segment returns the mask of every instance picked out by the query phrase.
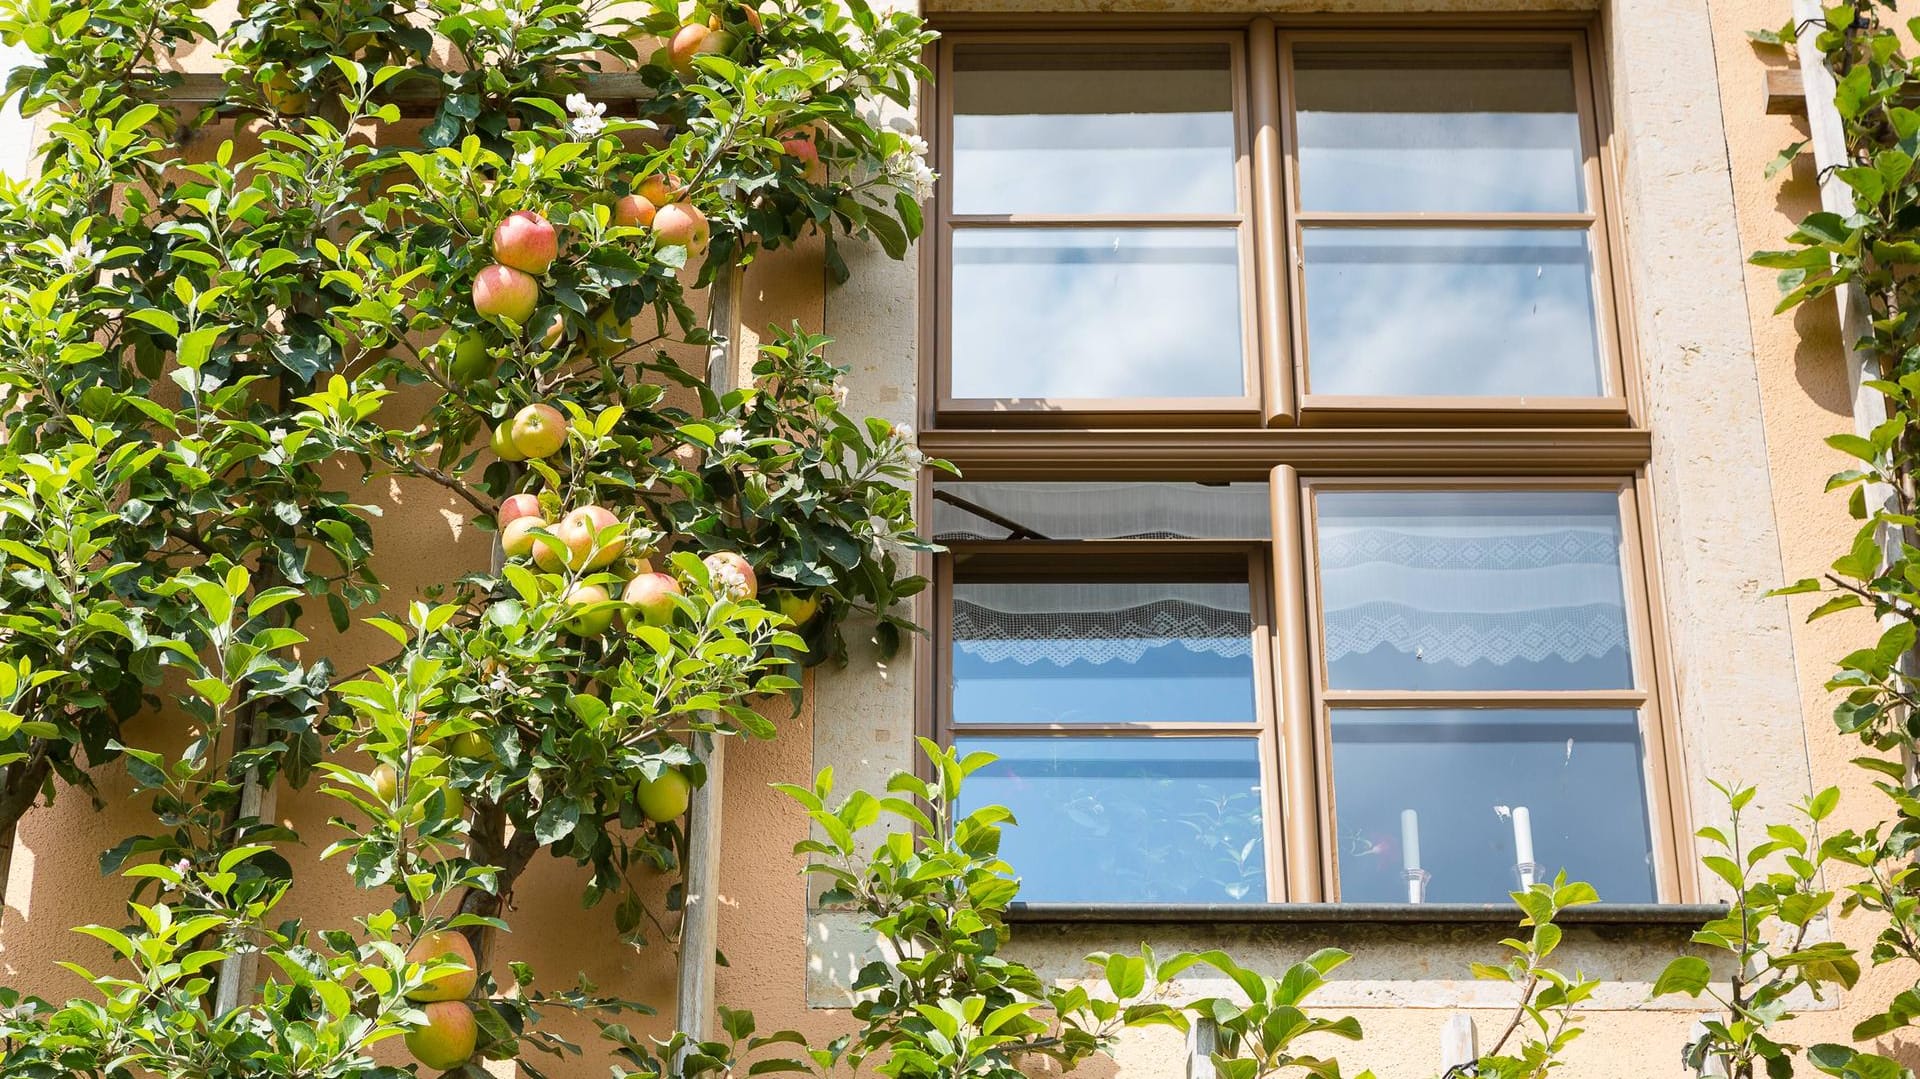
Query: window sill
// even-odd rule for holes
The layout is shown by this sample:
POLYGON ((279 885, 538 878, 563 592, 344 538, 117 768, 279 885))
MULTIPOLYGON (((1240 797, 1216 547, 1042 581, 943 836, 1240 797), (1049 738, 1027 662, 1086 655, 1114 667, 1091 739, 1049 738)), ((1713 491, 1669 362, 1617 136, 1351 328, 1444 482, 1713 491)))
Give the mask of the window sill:
MULTIPOLYGON (((1015 924, 1052 925, 1089 924, 1185 924, 1189 925, 1278 924, 1306 925, 1372 923, 1416 925, 1517 925, 1522 913, 1512 904, 1247 903, 1235 904, 1091 903, 1015 903, 1007 912, 1006 921, 1015 924)), ((1565 910, 1556 921, 1564 925, 1665 926, 1693 928, 1727 913, 1727 906, 1715 904, 1656 904, 1602 903, 1565 910)))

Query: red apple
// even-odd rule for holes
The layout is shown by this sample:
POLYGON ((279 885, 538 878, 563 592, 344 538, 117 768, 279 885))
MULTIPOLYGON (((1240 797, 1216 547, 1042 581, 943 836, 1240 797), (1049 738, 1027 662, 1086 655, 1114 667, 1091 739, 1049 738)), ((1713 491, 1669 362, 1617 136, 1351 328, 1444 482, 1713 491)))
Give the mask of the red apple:
POLYGON ((622 523, 618 517, 606 508, 596 505, 588 505, 574 509, 565 516, 554 530, 570 549, 583 552, 583 565, 575 568, 598 569, 610 564, 624 553, 626 545, 622 523), (608 536, 608 529, 618 529, 612 535, 608 536))
POLYGON ((710 227, 703 213, 689 202, 672 202, 659 209, 653 222, 653 229, 658 243, 663 246, 686 246, 698 249, 705 246, 710 234, 710 227))
POLYGON ((609 605, 611 597, 605 588, 596 584, 576 584, 566 594, 565 603, 576 611, 563 624, 568 631, 580 636, 597 636, 605 632, 611 625, 615 612, 613 607, 609 605))
POLYGON ((547 522, 537 516, 517 518, 505 525, 501 532, 501 544, 503 555, 512 558, 522 558, 535 553, 537 540, 533 533, 535 529, 550 530, 547 522))
POLYGON ((527 456, 513 443, 511 420, 499 424, 492 429, 490 436, 490 444, 492 451, 497 458, 507 461, 522 461, 527 456))
POLYGON ((533 314, 539 299, 539 285, 531 274, 516 268, 496 263, 483 268, 475 278, 472 293, 476 311, 484 317, 509 319, 523 326, 533 314))
POLYGON ((717 552, 707 556, 703 561, 709 574, 711 587, 716 594, 735 599, 753 599, 757 594, 757 580, 753 568, 745 558, 736 552, 717 552))
POLYGON ((694 56, 705 54, 724 54, 736 44, 733 35, 725 30, 714 29, 707 25, 698 23, 691 23, 678 30, 668 45, 669 58, 672 68, 683 79, 691 77, 696 73, 693 64, 694 56))
POLYGON ((511 438, 516 449, 526 458, 541 459, 550 456, 565 445, 568 427, 566 420, 559 410, 547 404, 529 404, 516 413, 511 426, 511 438))
POLYGON ((643 179, 635 189, 635 193, 656 208, 664 206, 681 198, 686 190, 677 176, 652 175, 643 179))
POLYGON ((421 935, 406 955, 409 963, 417 964, 461 962, 467 969, 446 972, 429 977, 422 987, 407 994, 408 999, 417 1002, 456 1001, 466 998, 477 983, 476 959, 474 951, 464 935, 452 930, 440 930, 421 935))
POLYGON ((407 1048, 422 1065, 437 1071, 446 1071, 463 1065, 472 1057, 478 1041, 478 1026, 471 1007, 463 1001, 436 1001, 423 1005, 426 1023, 406 1033, 404 1040, 407 1048))
POLYGON ((553 225, 537 212, 523 210, 511 214, 497 226, 493 236, 492 249, 495 260, 504 265, 536 275, 546 272, 558 255, 558 234, 553 225))
POLYGON ((612 219, 615 224, 626 227, 644 227, 652 223, 656 213, 656 204, 641 194, 633 193, 620 198, 613 203, 612 219))
POLYGON ((670 623, 677 608, 672 597, 683 594, 678 582, 666 573, 645 572, 632 579, 623 590, 622 600, 634 609, 626 621, 630 628, 638 624, 664 626, 670 623))
POLYGON ((800 165, 804 178, 813 183, 822 183, 826 178, 826 169, 812 136, 799 132, 786 132, 779 137, 785 153, 796 160, 800 165))
POLYGON ((497 513, 497 523, 503 528, 518 518, 538 516, 541 512, 540 502, 537 496, 529 492, 522 492, 510 496, 502 502, 497 513))

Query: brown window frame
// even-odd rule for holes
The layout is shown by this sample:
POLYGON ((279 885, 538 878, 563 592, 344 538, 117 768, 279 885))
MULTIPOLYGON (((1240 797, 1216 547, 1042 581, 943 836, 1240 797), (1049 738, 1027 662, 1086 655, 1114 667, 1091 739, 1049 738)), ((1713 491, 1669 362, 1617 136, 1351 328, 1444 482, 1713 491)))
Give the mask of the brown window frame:
POLYGON ((1235 103, 1237 211, 1226 215, 953 214, 946 208, 944 173, 929 208, 924 284, 934 302, 925 307, 922 385, 929 387, 919 418, 923 427, 1011 426, 1072 427, 1527 424, 1629 426, 1637 416, 1632 336, 1623 320, 1628 291, 1617 261, 1617 192, 1605 160, 1606 116, 1593 56, 1596 34, 1587 24, 1510 29, 1439 24, 1425 31, 1275 25, 1270 18, 1227 29, 967 29, 946 30, 930 56, 935 78, 922 100, 934 103, 926 128, 936 170, 952 161, 953 59, 956 48, 973 45, 1220 45, 1229 49, 1231 87, 1235 103), (952 397, 949 357, 953 322, 949 274, 956 229, 1105 227, 1166 228, 1199 226, 1238 228, 1245 392, 1240 398, 964 398, 952 397), (1308 385, 1302 229, 1327 224, 1378 228, 1515 227, 1584 227, 1593 263, 1592 291, 1604 394, 1592 397, 1454 397, 1314 394, 1308 385), (1493 47, 1567 47, 1580 118, 1587 211, 1561 213, 1350 213, 1299 209, 1292 58, 1297 44, 1429 44, 1436 42, 1493 47))
MULTIPOLYGON (((1545 14, 1526 18, 1390 17, 1102 16, 1098 32, 1081 16, 948 16, 930 66, 944 76, 953 44, 980 40, 1072 43, 1174 32, 1242 36, 1245 79, 1237 81, 1249 124, 1240 174, 1253 184, 1240 205, 1255 234, 1254 260, 1243 265, 1242 286, 1256 294, 1244 320, 1258 342, 1259 409, 1176 411, 1168 401, 1098 402, 1100 407, 952 408, 940 380, 946 239, 943 179, 937 188, 921 263, 920 423, 922 448, 957 465, 967 480, 1265 481, 1271 486, 1273 537, 1254 541, 1152 541, 1149 548, 1258 547, 1270 594, 1263 599, 1272 636, 1261 715, 1271 717, 1271 754, 1261 736, 1269 902, 1337 902, 1329 707, 1359 697, 1328 690, 1321 656, 1313 501, 1316 491, 1359 488, 1611 489, 1619 491, 1635 688, 1630 691, 1522 695, 1509 702, 1622 703, 1639 709, 1657 899, 1663 903, 1696 903, 1702 893, 1684 848, 1691 826, 1665 629, 1648 476, 1652 436, 1643 424, 1618 202, 1600 23, 1590 15, 1545 14), (1606 397, 1513 400, 1315 396, 1305 384, 1303 325, 1289 317, 1299 295, 1298 216, 1289 110, 1261 106, 1277 100, 1295 41, 1431 41, 1436 33, 1462 42, 1568 43, 1582 112, 1589 213, 1574 215, 1589 232, 1606 397)), ((922 556, 929 576, 931 647, 915 649, 919 732, 950 745, 947 663, 953 555, 922 556)), ((943 78, 922 89, 923 120, 938 168, 952 157, 945 136, 952 101, 943 78)), ((1033 540, 954 543, 955 553, 1040 551, 1033 540)), ((1091 552, 1141 541, 1082 540, 1067 545, 1091 552)), ((921 479, 918 507, 930 520, 933 479, 921 479)), ((1452 695, 1467 703, 1498 703, 1510 694, 1452 695)), ((1366 692, 1376 703, 1400 695, 1366 692)), ((1405 215, 1438 225, 1435 215, 1405 215)))
MULTIPOLYGON (((944 362, 934 364, 936 413, 954 424, 1014 419, 1045 424, 1052 417, 1070 417, 1076 423, 1107 423, 1124 426, 1163 422, 1173 413, 1190 423, 1250 424, 1261 414, 1261 375, 1253 276, 1257 249, 1247 134, 1249 107, 1245 34, 1200 30, 1155 34, 1150 42, 1128 31, 1089 31, 1070 34, 1074 47, 1133 44, 1141 47, 1214 46, 1226 49, 1235 120, 1234 212, 1219 214, 952 214, 945 209, 945 199, 935 198, 930 228, 940 267, 948 265, 956 231, 1003 229, 1032 230, 1080 228, 1162 229, 1231 228, 1236 232, 1239 269, 1243 390, 1241 396, 1208 398, 989 399, 952 397, 951 368, 944 362)), ((937 47, 936 91, 940 117, 952 116, 953 39, 944 39, 937 47)), ((959 40, 969 45, 1034 46, 1034 34, 989 31, 967 34, 959 40)), ((934 328, 937 356, 950 355, 952 322, 944 288, 934 328)), ((938 127, 941 145, 935 152, 936 161, 952 161, 951 124, 943 122, 938 127)))

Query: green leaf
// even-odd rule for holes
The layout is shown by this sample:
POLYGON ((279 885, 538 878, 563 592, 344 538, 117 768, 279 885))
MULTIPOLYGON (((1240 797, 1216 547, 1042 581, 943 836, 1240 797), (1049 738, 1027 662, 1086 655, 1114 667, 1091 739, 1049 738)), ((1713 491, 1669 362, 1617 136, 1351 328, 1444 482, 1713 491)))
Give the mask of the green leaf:
POLYGON ((1705 959, 1693 956, 1680 956, 1671 961, 1655 981, 1650 993, 1651 998, 1683 992, 1690 997, 1696 997, 1705 990, 1711 979, 1711 968, 1705 959))

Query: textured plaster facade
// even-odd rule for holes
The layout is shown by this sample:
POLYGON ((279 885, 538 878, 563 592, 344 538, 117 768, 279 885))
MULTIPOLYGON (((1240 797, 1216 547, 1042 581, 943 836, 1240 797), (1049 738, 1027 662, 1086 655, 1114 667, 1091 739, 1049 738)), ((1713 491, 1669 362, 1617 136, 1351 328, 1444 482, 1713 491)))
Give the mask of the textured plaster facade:
MULTIPOLYGON (((1743 266, 1744 252, 1774 244, 1816 200, 1808 163, 1769 182, 1760 170, 1800 125, 1762 110, 1760 75, 1779 60, 1754 51, 1743 31, 1783 21, 1779 0, 1617 0, 1605 6, 1544 0, 1491 4, 1476 0, 1277 0, 1253 2, 942 0, 930 12, 1073 11, 1097 20, 1117 12, 1454 12, 1591 10, 1605 47, 1611 138, 1644 399, 1656 446, 1649 471, 1668 635, 1668 670, 1695 823, 1717 819, 1709 778, 1759 784, 1774 809, 1832 782, 1849 787, 1842 823, 1868 823, 1871 800, 1846 762, 1853 748, 1832 735, 1823 683, 1830 659, 1855 646, 1871 627, 1843 618, 1802 626, 1807 600, 1762 599, 1767 587, 1818 571, 1852 531, 1838 500, 1820 495, 1823 478, 1843 465, 1819 438, 1849 426, 1843 359, 1827 308, 1773 317, 1771 273, 1743 266)), ((850 668, 818 675, 799 715, 779 717, 781 738, 729 752, 719 999, 757 1011, 762 1030, 796 1026, 823 1037, 848 1027, 846 981, 872 946, 845 917, 814 910, 789 848, 807 832, 803 818, 767 784, 806 781, 818 767, 834 766, 839 787, 874 786, 914 759, 914 645, 882 665, 855 630, 850 668)), ((1493 955, 1497 933, 1473 929, 1311 925, 1248 927, 1021 927, 1015 946, 1051 976, 1078 977, 1085 953, 1150 941, 1158 951, 1222 945, 1271 968, 1333 943, 1359 954, 1323 999, 1360 1016, 1368 1039, 1342 1056, 1390 1078, 1433 1075, 1440 1028, 1452 1008, 1471 1011, 1484 1033, 1504 1025, 1503 995, 1465 980, 1465 963, 1493 955)), ((54 963, 88 949, 71 925, 120 921, 119 889, 100 885, 94 855, 142 821, 122 772, 102 777, 103 813, 75 794, 26 821, 0 928, 0 982, 59 998, 81 987, 54 963)), ((805 248, 762 261, 746 277, 744 330, 795 320, 834 336, 856 410, 906 421, 916 415, 919 267, 851 250, 852 283, 828 290, 817 252, 805 248)), ((1593 929, 1570 932, 1567 960, 1611 981, 1566 1073, 1572 1079, 1683 1076, 1677 1054, 1696 1012, 1644 1004, 1645 987, 1681 940, 1672 930, 1593 929)), ((617 943, 610 906, 581 912, 572 866, 544 859, 524 879, 510 916, 516 931, 498 952, 527 960, 553 985, 584 973, 605 990, 670 1006, 674 955, 663 942, 639 953, 617 943)), ((438 488, 380 483, 386 516, 375 524, 381 574, 399 597, 486 557, 485 539, 438 488)), ((279 813, 306 836, 292 912, 336 924, 369 908, 338 865, 318 862, 331 802, 307 791, 282 794, 279 813)), ((1159 1033, 1126 1039, 1117 1065, 1099 1064, 1083 1074, 1162 1079, 1182 1074, 1180 1039, 1159 1033)), ((377 640, 312 626, 314 645, 348 669, 374 656, 377 640)), ((1855 1016, 1844 1000, 1801 1021, 1796 1041, 1843 1040, 1855 1016)), ((605 1075, 599 1061, 558 1064, 561 1077, 605 1075)), ((0 151, 12 150, 20 129, 0 119, 0 151)), ((164 717, 141 733, 156 743, 171 736, 164 717)), ((1841 925, 1845 938, 1866 942, 1871 926, 1841 925)))

